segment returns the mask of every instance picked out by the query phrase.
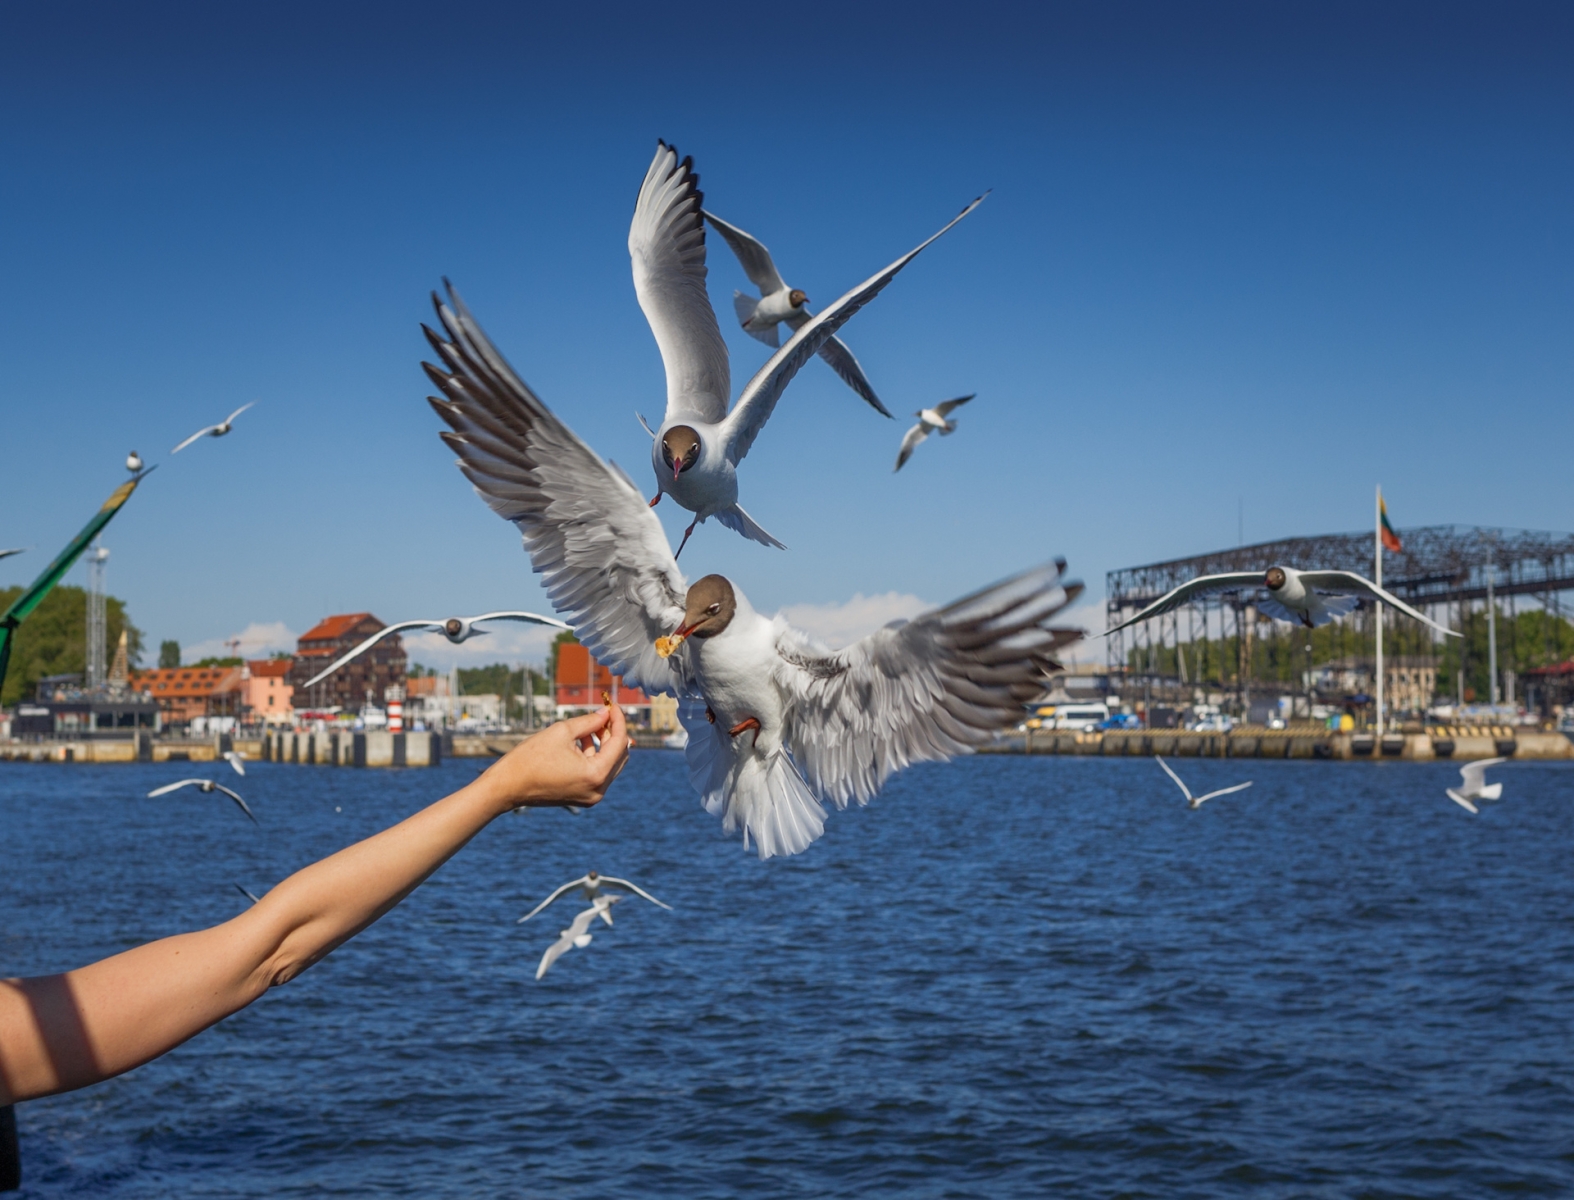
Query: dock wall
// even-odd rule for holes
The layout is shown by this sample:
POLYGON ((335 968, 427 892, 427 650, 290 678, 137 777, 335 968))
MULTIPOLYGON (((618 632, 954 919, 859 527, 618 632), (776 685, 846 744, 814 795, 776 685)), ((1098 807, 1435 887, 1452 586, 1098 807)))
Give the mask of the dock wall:
POLYGON ((1152 756, 1365 760, 1386 759, 1407 761, 1464 760, 1497 757, 1528 759, 1574 759, 1574 741, 1562 733, 1523 730, 1506 727, 1439 727, 1428 732, 1386 735, 1380 742, 1371 734, 1329 732, 1312 726, 1280 730, 1243 726, 1226 734, 1170 730, 1118 731, 1088 733, 1042 730, 1007 735, 981 753, 1082 755, 1087 756, 1152 756))

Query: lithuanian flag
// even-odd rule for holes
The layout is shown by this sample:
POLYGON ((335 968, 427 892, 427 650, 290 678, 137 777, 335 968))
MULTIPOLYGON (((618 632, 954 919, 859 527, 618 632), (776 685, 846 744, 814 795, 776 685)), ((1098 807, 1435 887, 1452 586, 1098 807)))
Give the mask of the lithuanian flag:
POLYGON ((1402 542, 1390 522, 1385 503, 1379 491, 1379 507, 1380 535, 1382 543, 1385 549, 1393 553, 1398 553, 1402 551, 1402 542))

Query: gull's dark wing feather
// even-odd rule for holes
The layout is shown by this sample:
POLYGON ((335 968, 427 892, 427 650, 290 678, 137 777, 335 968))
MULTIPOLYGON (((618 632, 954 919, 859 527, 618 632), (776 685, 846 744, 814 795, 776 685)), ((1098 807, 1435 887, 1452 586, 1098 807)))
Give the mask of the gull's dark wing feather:
POLYGON ((689 686, 680 655, 663 660, 654 651, 654 640, 681 625, 686 587, 660 522, 628 476, 592 451, 530 390, 495 349, 451 286, 447 305, 433 298, 446 338, 427 328, 426 334, 448 370, 425 364, 427 373, 446 398, 429 398, 436 412, 454 431, 440 436, 459 456, 459 466, 491 509, 520 528, 526 550, 555 608, 565 615, 593 656, 647 692, 683 691, 689 686))

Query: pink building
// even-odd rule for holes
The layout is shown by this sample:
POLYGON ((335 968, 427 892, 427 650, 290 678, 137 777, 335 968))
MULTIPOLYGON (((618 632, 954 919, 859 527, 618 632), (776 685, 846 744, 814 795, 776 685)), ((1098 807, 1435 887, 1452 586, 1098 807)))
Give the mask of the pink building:
POLYGON ((241 683, 243 718, 251 723, 292 724, 294 715, 292 703, 293 687, 286 678, 293 664, 292 658, 247 661, 243 670, 241 683))

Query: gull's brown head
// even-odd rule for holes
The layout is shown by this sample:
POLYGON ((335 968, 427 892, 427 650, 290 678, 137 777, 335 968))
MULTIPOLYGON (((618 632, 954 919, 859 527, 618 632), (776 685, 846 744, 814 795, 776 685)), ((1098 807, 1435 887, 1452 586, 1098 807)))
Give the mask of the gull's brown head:
POLYGON ((654 646, 661 657, 668 657, 687 637, 710 638, 723 632, 736 613, 737 605, 736 595, 730 582, 722 575, 708 575, 696 581, 688 590, 685 602, 685 616, 682 624, 672 635, 658 638, 654 646))
POLYGON ((1276 591, 1283 587, 1287 577, 1285 571, 1281 568, 1276 566, 1269 569, 1265 575, 1264 581, 1269 590, 1276 591))
POLYGON ((674 480, 678 478, 682 471, 693 467, 700 453, 701 444, 698 432, 687 426, 679 425, 671 428, 662 437, 662 451, 663 461, 673 472, 674 480))
POLYGON ((598 872, 591 870, 587 874, 587 879, 591 882, 596 881, 599 877, 598 872))
POLYGON ((792 289, 789 294, 789 300, 791 305, 795 308, 801 308, 808 300, 806 293, 800 289, 792 289))
POLYGON ((463 623, 457 618, 449 618, 443 625, 443 629, 446 635, 451 638, 458 636, 463 628, 463 623))

